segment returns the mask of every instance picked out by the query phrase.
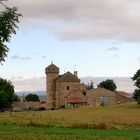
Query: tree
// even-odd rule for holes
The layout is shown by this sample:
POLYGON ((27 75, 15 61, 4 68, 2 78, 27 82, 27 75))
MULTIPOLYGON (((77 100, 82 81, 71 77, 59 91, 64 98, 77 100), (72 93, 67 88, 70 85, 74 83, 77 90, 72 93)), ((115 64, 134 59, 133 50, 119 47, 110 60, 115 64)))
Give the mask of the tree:
POLYGON ((93 89, 94 89, 94 82, 92 80, 91 82, 86 84, 84 83, 81 84, 88 90, 93 89))
POLYGON ((135 89, 134 94, 133 92, 133 97, 136 101, 138 98, 139 96, 140 98, 140 90, 139 89, 135 89))
POLYGON ((0 63, 4 62, 5 61, 5 57, 7 57, 7 53, 9 52, 9 48, 7 47, 6 43, 9 42, 12 35, 12 34, 16 34, 16 29, 18 28, 17 23, 19 23, 19 17, 22 16, 20 13, 17 13, 17 8, 15 7, 11 8, 6 6, 2 3, 2 0, 0 0, 0 4, 2 4, 5 8, 5 10, 4 11, 0 11, 0 63))
POLYGON ((104 88, 112 91, 116 91, 117 86, 116 85, 113 80, 109 79, 106 80, 99 83, 98 87, 104 88))
POLYGON ((14 95, 14 87, 10 81, 8 81, 5 79, 0 78, 0 111, 4 111, 4 109, 9 108, 11 105, 13 101, 14 95))
POLYGON ((25 97, 26 101, 36 101, 34 102, 39 101, 40 101, 38 96, 35 94, 30 94, 32 93, 29 94, 25 97))
POLYGON ((133 94, 133 98, 138 102, 136 103, 140 104, 140 89, 135 89, 134 93, 133 94))
POLYGON ((140 69, 137 70, 137 71, 131 79, 134 81, 135 86, 139 89, 140 89, 140 69))
POLYGON ((136 99, 137 103, 140 104, 140 69, 137 70, 137 71, 131 79, 133 80, 135 85, 137 88, 138 89, 135 89, 133 96, 134 99, 136 99))
POLYGON ((20 101, 20 97, 19 99, 18 95, 14 94, 13 97, 13 101, 20 101))

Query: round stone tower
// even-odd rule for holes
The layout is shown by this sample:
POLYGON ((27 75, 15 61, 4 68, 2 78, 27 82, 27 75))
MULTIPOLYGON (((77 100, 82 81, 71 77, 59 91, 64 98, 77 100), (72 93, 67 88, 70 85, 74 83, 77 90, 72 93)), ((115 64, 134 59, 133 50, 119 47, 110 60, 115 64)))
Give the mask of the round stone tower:
POLYGON ((56 101, 55 96, 55 91, 56 91, 55 87, 56 89, 55 84, 55 79, 58 77, 59 73, 59 68, 55 65, 52 63, 52 64, 45 68, 46 78, 46 89, 47 99, 47 103, 50 109, 54 109, 55 107, 55 103, 56 101))

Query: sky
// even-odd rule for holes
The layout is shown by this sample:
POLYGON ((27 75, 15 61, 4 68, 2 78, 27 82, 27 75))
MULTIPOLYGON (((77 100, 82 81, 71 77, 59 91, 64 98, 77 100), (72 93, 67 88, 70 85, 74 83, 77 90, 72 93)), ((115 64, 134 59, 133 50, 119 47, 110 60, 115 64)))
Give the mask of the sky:
MULTIPOLYGON (((35 90, 39 89, 40 85, 44 84, 43 80, 45 76, 44 69, 52 62, 60 68, 60 73, 77 70, 79 77, 132 77, 140 66, 140 27, 139 29, 140 21, 140 0, 67 0, 10 0, 3 3, 7 5, 18 7, 18 11, 24 16, 20 18, 19 30, 17 30, 17 34, 12 36, 10 43, 7 44, 10 49, 10 51, 6 60, 0 67, 0 76, 10 80, 14 83, 16 91, 23 90, 35 90), (17 86, 21 82, 22 87, 17 86), (36 80, 38 82, 33 84, 36 80)), ((45 85, 43 87, 45 90, 45 85)))

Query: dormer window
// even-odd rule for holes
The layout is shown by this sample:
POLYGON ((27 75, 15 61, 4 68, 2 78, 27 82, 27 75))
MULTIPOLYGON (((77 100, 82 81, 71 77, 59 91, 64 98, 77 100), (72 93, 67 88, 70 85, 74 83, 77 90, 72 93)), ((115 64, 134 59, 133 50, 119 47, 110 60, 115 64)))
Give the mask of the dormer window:
POLYGON ((67 90, 69 90, 69 86, 67 86, 67 90))

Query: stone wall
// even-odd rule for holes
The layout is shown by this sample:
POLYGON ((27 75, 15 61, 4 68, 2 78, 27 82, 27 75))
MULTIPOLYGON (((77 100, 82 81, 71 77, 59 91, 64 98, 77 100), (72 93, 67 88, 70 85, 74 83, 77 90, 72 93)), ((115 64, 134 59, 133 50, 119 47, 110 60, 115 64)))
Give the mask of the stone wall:
POLYGON ((88 90, 87 92, 87 96, 88 100, 87 101, 89 102, 87 102, 89 105, 96 106, 103 104, 104 105, 111 105, 116 104, 116 93, 112 91, 102 88, 98 88, 96 89, 88 90))
POLYGON ((12 105, 13 111, 19 111, 24 110, 28 110, 32 108, 34 108, 35 110, 36 107, 41 105, 41 103, 39 102, 13 102, 12 105))
POLYGON ((57 82, 56 85, 56 108, 58 108, 64 106, 65 106, 65 99, 68 94, 75 86, 79 86, 79 82, 57 82))

